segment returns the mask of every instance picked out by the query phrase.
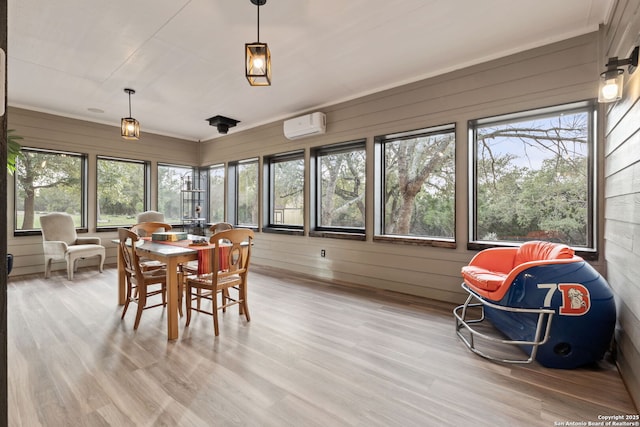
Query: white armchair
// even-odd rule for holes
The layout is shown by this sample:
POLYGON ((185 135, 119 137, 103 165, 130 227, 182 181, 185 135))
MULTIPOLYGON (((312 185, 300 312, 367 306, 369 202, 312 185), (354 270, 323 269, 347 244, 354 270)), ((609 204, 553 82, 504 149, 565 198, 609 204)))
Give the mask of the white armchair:
POLYGON ((101 245, 101 239, 98 237, 78 237, 75 228, 71 215, 64 213, 52 213, 40 216, 40 220, 42 232, 45 264, 45 278, 50 277, 51 262, 54 260, 65 260, 67 264, 67 274, 69 280, 73 280, 73 275, 77 267, 77 260, 97 256, 100 258, 99 263, 99 271, 103 273, 103 268, 105 256, 105 247, 101 245))
POLYGON ((164 215, 163 213, 156 211, 151 210, 149 211, 145 211, 137 215, 137 223, 150 222, 165 222, 164 215))

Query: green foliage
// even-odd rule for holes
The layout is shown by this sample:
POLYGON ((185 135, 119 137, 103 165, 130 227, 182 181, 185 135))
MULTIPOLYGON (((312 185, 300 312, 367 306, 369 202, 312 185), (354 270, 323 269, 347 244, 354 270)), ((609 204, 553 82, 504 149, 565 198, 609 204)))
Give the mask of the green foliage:
POLYGON ((16 169, 16 163, 17 159, 21 156, 21 145, 18 141, 22 140, 24 138, 12 133, 16 130, 11 129, 7 131, 7 170, 9 174, 13 175, 16 169))

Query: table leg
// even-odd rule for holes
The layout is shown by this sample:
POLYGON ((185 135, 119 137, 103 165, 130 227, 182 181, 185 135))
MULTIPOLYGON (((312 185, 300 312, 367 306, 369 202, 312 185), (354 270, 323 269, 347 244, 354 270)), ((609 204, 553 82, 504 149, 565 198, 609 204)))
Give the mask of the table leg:
POLYGON ((174 340, 178 338, 178 278, 177 271, 178 261, 173 257, 169 257, 167 260, 167 324, 168 340, 174 340))

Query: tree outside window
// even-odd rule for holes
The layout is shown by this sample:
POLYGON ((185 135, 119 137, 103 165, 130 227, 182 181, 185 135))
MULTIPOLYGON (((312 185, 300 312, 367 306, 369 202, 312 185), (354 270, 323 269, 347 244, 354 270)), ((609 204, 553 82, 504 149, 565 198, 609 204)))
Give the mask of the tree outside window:
POLYGON ((366 172, 366 154, 364 140, 358 143, 322 148, 316 154, 317 166, 318 204, 317 220, 318 228, 337 228, 346 230, 355 229, 362 231, 365 225, 365 194, 366 172))
POLYGON ((586 104, 575 104, 570 106, 534 111, 523 115, 509 116, 480 120, 472 124, 474 131, 475 221, 473 227, 474 239, 480 241, 511 241, 544 240, 564 243, 576 247, 593 247, 594 202, 593 183, 593 163, 594 107, 586 104))
POLYGON ((16 199, 15 208, 15 224, 16 230, 40 230, 39 216, 51 212, 66 212, 73 216, 75 227, 85 227, 85 212, 86 196, 84 190, 86 163, 86 156, 75 153, 68 153, 22 148, 22 156, 18 157, 14 174, 16 199))
POLYGON ((98 227, 113 227, 130 226, 135 224, 137 214, 145 210, 146 191, 145 178, 145 162, 98 157, 97 162, 97 217, 98 227))
POLYGON ((453 239, 455 235, 455 129, 453 125, 413 131, 379 137, 375 140, 381 147, 382 172, 381 181, 382 198, 384 202, 381 206, 383 211, 381 216, 384 220, 381 228, 382 234, 402 236, 453 239))

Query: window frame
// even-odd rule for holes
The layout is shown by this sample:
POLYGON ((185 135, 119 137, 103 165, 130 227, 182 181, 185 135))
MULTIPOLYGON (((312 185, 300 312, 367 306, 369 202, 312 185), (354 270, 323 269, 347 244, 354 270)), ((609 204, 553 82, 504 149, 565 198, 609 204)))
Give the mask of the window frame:
MULTIPOLYGON (((20 153, 27 152, 32 152, 57 155, 63 155, 76 157, 80 159, 80 195, 81 201, 80 211, 81 225, 75 229, 77 233, 87 233, 88 231, 88 165, 88 154, 62 150, 54 150, 23 146, 20 153)), ((14 172, 14 183, 13 230, 13 236, 22 236, 41 235, 41 228, 36 228, 25 230, 17 229, 17 217, 18 181, 15 177, 18 171, 14 172)))
POLYGON ((366 203, 367 187, 370 184, 366 182, 367 174, 367 155, 366 138, 334 144, 316 147, 311 150, 310 173, 311 180, 309 200, 311 204, 310 209, 310 236, 319 237, 329 237, 344 238, 358 240, 365 240, 367 227, 366 203), (349 153, 353 151, 363 151, 365 155, 365 171, 364 200, 365 212, 363 220, 364 224, 363 227, 345 227, 335 226, 329 227, 321 225, 322 203, 322 198, 321 183, 322 181, 320 164, 322 156, 333 154, 349 153))
POLYGON ((456 143, 457 131, 456 122, 445 124, 375 136, 374 141, 374 232, 373 240, 382 242, 405 243, 417 245, 447 247, 456 248, 456 232, 457 228, 456 215, 456 195, 458 190, 456 165, 457 151, 456 143), (386 144, 419 137, 427 137, 445 133, 452 133, 454 138, 453 142, 454 146, 453 162, 454 172, 453 229, 453 237, 386 234, 386 202, 385 198, 386 190, 386 153, 385 148, 386 144))
POLYGON ((245 228, 255 230, 259 229, 260 215, 261 208, 260 203, 260 157, 253 157, 245 159, 231 162, 229 162, 227 166, 227 193, 229 197, 233 197, 233 201, 227 200, 227 217, 234 226, 234 227, 245 228), (256 173, 258 181, 256 187, 256 197, 255 201, 258 212, 256 224, 240 224, 238 220, 239 204, 239 170, 242 165, 253 164, 251 163, 256 163, 256 173))
POLYGON ((280 232, 290 234, 303 234, 305 219, 305 202, 304 200, 306 187, 305 172, 306 165, 305 163, 304 150, 297 150, 290 152, 277 154, 266 156, 263 160, 263 174, 264 178, 263 201, 263 206, 268 208, 264 210, 263 227, 263 231, 280 232), (303 162, 303 177, 302 190, 303 204, 302 209, 303 221, 303 225, 289 224, 279 224, 275 222, 275 207, 274 203, 275 191, 275 166, 279 163, 283 163, 291 161, 301 161, 303 162))
POLYGON ((223 222, 227 222, 227 211, 226 207, 227 201, 227 180, 228 178, 226 165, 222 163, 211 165, 205 168, 208 179, 207 191, 208 197, 208 214, 207 218, 210 223, 223 222), (221 168, 222 172, 223 183, 222 184, 223 190, 222 201, 223 199, 222 214, 222 218, 214 220, 212 216, 213 210, 211 204, 213 200, 212 190, 211 186, 213 181, 212 176, 212 170, 221 168))
MULTIPOLYGON (((99 180, 98 173, 99 175, 98 161, 103 160, 114 161, 127 163, 142 164, 144 169, 143 173, 144 189, 143 202, 144 206, 143 210, 148 210, 150 205, 150 170, 151 166, 149 161, 132 159, 114 157, 112 156, 97 155, 95 164, 96 166, 96 212, 95 218, 96 222, 96 231, 117 231, 118 228, 123 227, 127 227, 127 225, 111 226, 99 226, 97 215, 99 203, 99 197, 98 190, 99 180)), ((131 225, 135 225, 136 221, 135 220, 131 225)))
POLYGON ((475 119, 468 122, 468 138, 469 148, 468 195, 469 210, 468 223, 468 250, 481 250, 493 247, 509 247, 518 246, 523 242, 509 241, 488 241, 477 238, 477 165, 477 143, 476 139, 478 127, 513 123, 555 117, 566 114, 573 114, 582 112, 587 114, 587 196, 587 245, 573 247, 574 251, 583 258, 589 260, 598 260, 598 231, 599 215, 597 207, 601 196, 599 192, 597 154, 598 146, 597 125, 598 121, 597 110, 598 105, 593 99, 575 102, 531 109, 517 112, 475 119))

